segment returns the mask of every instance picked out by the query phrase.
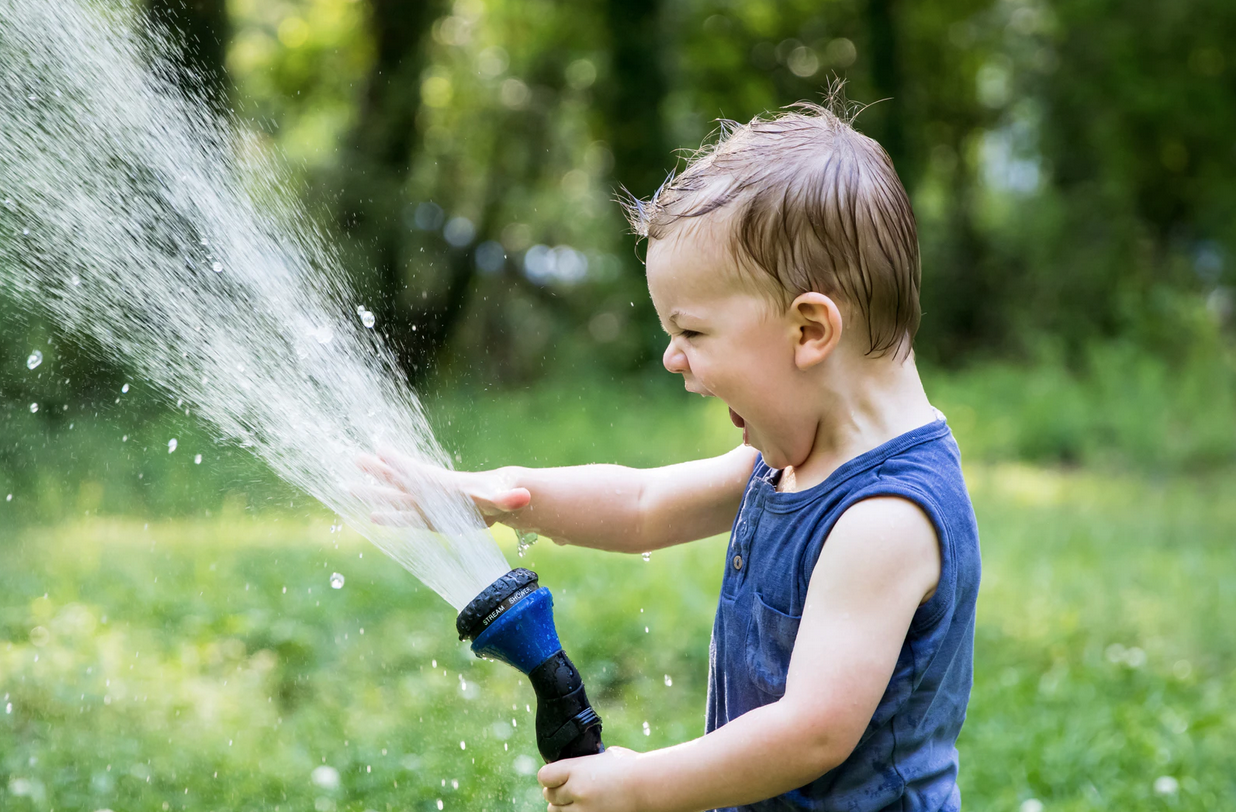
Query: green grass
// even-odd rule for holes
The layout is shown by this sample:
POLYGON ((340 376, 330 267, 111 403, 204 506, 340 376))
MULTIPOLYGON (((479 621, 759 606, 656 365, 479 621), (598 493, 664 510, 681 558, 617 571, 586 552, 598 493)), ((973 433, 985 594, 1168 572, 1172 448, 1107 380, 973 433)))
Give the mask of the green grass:
MULTIPOLYGON (((459 810, 538 809, 528 685, 506 666, 475 660, 453 636, 453 613, 446 604, 351 533, 331 534, 324 520, 238 515, 156 523, 96 518, 19 531, 0 551, 0 693, 13 708, 0 719, 0 803, 6 810, 337 809, 459 810), (338 789, 316 787, 310 776, 324 763, 340 773, 338 789), (340 591, 328 587, 335 570, 348 578, 340 591)), ((1236 744, 1236 641, 1229 628, 1236 611, 1236 506, 1221 497, 1236 485, 1232 473, 1166 482, 997 464, 968 470, 983 534, 985 574, 979 612, 975 690, 961 744, 963 796, 971 809, 1013 809, 1033 797, 1050 809, 1218 809, 1236 804, 1231 755, 1236 744), (1176 793, 1156 795, 1153 782, 1163 775, 1177 780, 1176 793)), ((541 544, 525 558, 554 590, 560 631, 606 721, 606 741, 641 750, 701 734, 709 632, 720 572, 720 539, 654 554, 651 561, 541 544)))

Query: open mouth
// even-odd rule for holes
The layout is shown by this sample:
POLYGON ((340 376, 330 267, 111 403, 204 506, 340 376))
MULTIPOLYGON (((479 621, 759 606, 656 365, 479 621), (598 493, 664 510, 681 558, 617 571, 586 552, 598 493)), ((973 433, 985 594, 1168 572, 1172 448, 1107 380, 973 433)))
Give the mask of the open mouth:
POLYGON ((730 407, 729 413, 732 423, 743 431, 743 441, 744 445, 749 445, 748 432, 745 420, 730 407))

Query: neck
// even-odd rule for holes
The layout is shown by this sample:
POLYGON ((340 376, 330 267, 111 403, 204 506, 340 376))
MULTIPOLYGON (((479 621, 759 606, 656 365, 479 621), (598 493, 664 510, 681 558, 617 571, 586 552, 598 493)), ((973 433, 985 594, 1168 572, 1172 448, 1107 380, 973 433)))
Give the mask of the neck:
POLYGON ((801 464, 786 468, 780 484, 782 490, 802 490, 823 482, 829 475, 848 460, 877 447, 906 432, 936 420, 936 415, 926 396, 911 353, 904 361, 858 356, 831 359, 833 368, 824 375, 814 403, 819 408, 814 443, 806 459, 801 464))

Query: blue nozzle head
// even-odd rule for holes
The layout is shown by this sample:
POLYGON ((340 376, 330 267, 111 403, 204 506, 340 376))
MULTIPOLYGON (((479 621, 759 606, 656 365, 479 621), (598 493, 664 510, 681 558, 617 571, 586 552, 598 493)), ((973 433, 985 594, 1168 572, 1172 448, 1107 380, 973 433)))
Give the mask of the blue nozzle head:
POLYGON ((479 656, 504 661, 529 676, 538 699, 536 726, 539 751, 547 762, 601 752, 604 748, 600 738, 601 720, 589 704, 580 675, 562 649, 553 620, 552 597, 548 589, 539 586, 536 573, 520 567, 499 578, 465 607, 458 617, 456 625, 461 639, 472 639, 472 652, 479 656))
POLYGON ((553 620, 551 592, 543 587, 538 587, 519 600, 474 638, 471 648, 477 656, 500 660, 527 674, 555 653, 562 650, 553 620))

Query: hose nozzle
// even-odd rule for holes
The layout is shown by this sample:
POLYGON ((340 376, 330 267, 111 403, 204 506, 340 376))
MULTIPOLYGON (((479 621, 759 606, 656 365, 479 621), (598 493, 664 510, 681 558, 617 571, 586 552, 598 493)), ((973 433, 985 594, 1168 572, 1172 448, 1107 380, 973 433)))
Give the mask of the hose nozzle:
POLYGON ((546 762, 599 753, 605 749, 601 739, 601 719, 589 704, 580 674, 563 650, 558 638, 552 614, 552 596, 548 589, 539 586, 537 573, 519 567, 497 579, 464 608, 455 623, 461 640, 472 640, 471 650, 479 657, 487 657, 503 661, 528 675, 537 697, 536 731, 538 749, 546 762))

